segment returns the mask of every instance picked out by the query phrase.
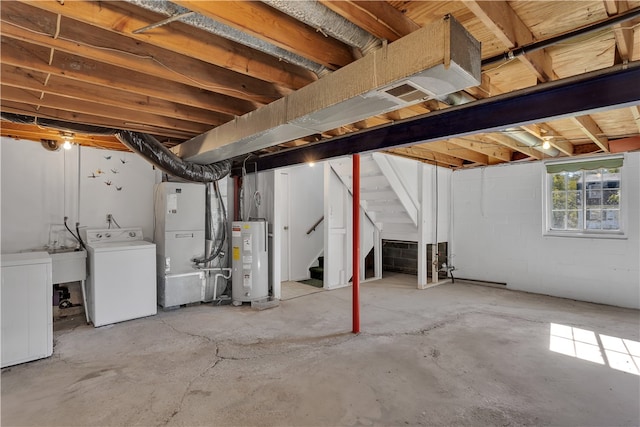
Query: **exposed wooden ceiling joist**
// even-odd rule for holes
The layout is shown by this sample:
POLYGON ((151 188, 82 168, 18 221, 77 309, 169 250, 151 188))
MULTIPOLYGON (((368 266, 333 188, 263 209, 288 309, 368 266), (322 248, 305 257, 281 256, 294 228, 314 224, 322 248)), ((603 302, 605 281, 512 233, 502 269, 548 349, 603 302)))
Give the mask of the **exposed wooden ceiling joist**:
POLYGON ((511 161, 511 150, 506 147, 497 144, 481 136, 473 136, 475 137, 461 138, 454 138, 449 140, 449 142, 458 146, 484 154, 490 158, 494 158, 506 162, 511 161))
MULTIPOLYGON (((173 22, 134 35, 133 31, 167 18, 130 2, 103 1, 0 1, 2 44, 0 48, 2 87, 2 111, 145 132, 158 136, 168 147, 196 135, 204 127, 211 128, 274 101, 318 79, 315 74, 299 66, 182 22, 173 22)), ((322 0, 318 2, 379 38, 391 42, 451 13, 472 35, 482 42, 482 58, 487 58, 590 25, 640 7, 640 0, 598 0, 563 2, 542 0, 434 2, 394 0, 382 1, 322 0)), ((541 82, 578 75, 628 61, 631 68, 640 58, 640 29, 637 18, 521 57, 516 61, 505 61, 485 67, 480 85, 465 90, 477 100, 532 87, 541 82)), ((335 69, 351 63, 358 53, 341 42, 260 2, 204 2, 185 0, 179 4, 246 32, 248 38, 256 37, 294 54, 335 69)), ((589 154, 608 150, 607 142, 640 134, 640 98, 635 106, 575 118, 565 117, 529 124, 524 128, 538 138, 553 136, 548 142, 565 156, 589 154)), ((423 161, 433 162, 434 154, 452 157, 437 164, 470 167, 528 158, 544 158, 541 152, 512 140, 502 146, 482 133, 440 141, 431 139, 427 151, 414 150, 410 155, 423 154, 423 161)), ((334 145, 326 139, 355 132, 375 132, 375 126, 396 123, 449 107, 436 99, 265 149, 269 152, 314 143, 334 145)), ((525 101, 513 108, 531 109, 525 101)), ((590 103, 591 94, 579 97, 590 103)), ((457 134, 455 128, 442 138, 457 134)))
POLYGON ((590 116, 587 115, 583 116, 578 116, 571 118, 574 122, 584 133, 588 137, 604 151, 609 153, 608 138, 604 134, 596 122, 590 116))
MULTIPOLYGON (((508 49, 529 44, 536 40, 528 27, 522 21, 512 8, 507 1, 489 1, 463 0, 464 4, 477 16, 508 49)), ((528 54, 519 56, 518 59, 526 65, 537 77, 541 81, 547 81, 554 80, 556 76, 553 71, 551 57, 543 50, 539 50, 528 54)))
POLYGON ((82 99, 129 110, 134 109, 136 115, 138 111, 216 126, 230 118, 228 116, 198 108, 179 104, 160 98, 153 98, 121 90, 75 81, 58 76, 52 76, 48 74, 3 64, 0 68, 2 76, 2 84, 9 86, 36 91, 81 100, 82 99))
POLYGON ((161 79, 150 79, 147 75, 126 69, 87 59, 60 51, 51 52, 48 48, 18 41, 2 36, 0 48, 0 56, 2 63, 22 68, 98 85, 108 88, 114 88, 146 96, 168 100, 185 105, 189 105, 214 111, 223 111, 234 114, 242 113, 243 108, 250 108, 248 104, 243 106, 244 101, 178 83, 161 79))
POLYGON ((152 31, 136 34, 132 32, 159 21, 165 17, 119 2, 97 2, 80 0, 60 3, 54 0, 42 0, 31 4, 39 8, 104 29, 184 55, 243 74, 278 84, 289 89, 296 89, 302 87, 316 79, 314 74, 300 67, 282 61, 274 57, 212 34, 201 31, 180 23, 176 22, 157 28, 152 31))
POLYGON ((446 141, 441 141, 439 142, 435 142, 424 144, 418 144, 413 147, 418 148, 424 148, 428 150, 458 158, 471 162, 486 165, 490 163, 487 155, 470 150, 446 141))
POLYGON ((515 140, 507 135, 502 134, 498 133, 489 133, 484 135, 484 137, 492 141, 505 146, 521 153, 525 154, 526 156, 534 158, 541 161, 544 157, 543 153, 535 149, 525 145, 515 140))
POLYGON ((345 1, 319 0, 322 4, 379 38, 391 42, 420 28, 417 24, 386 2, 382 1, 345 1))
MULTIPOLYGON (((15 39, 49 47, 86 58, 153 76, 233 97, 252 101, 237 110, 245 112, 278 99, 291 91, 277 85, 179 54, 109 31, 100 29, 69 18, 62 18, 58 29, 54 24, 56 15, 23 3, 9 2, 3 6, 1 33, 15 39), (32 19, 39 14, 38 19, 32 19)), ((234 99, 227 98, 226 102, 233 105, 234 99)))

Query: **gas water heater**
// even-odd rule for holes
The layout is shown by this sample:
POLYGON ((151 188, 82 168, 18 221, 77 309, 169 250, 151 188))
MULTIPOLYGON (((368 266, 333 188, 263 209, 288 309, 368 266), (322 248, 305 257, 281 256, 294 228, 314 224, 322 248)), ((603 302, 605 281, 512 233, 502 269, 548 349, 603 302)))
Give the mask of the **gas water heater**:
POLYGON ((245 222, 233 221, 232 226, 232 299, 234 303, 249 302, 268 298, 269 294, 268 283, 268 223, 264 221, 249 221, 245 222))

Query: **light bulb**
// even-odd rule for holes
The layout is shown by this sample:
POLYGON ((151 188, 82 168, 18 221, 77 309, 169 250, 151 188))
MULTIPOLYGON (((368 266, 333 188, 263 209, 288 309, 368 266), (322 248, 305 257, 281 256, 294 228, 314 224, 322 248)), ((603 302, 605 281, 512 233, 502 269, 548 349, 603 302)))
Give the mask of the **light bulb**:
POLYGON ((546 150, 550 148, 550 142, 547 140, 545 140, 542 145, 542 148, 546 150))
POLYGON ((71 145, 72 146, 69 140, 67 139, 66 139, 63 145, 63 147, 66 151, 67 150, 71 149, 71 145))
POLYGON ((315 162, 311 161, 309 162, 308 163, 309 167, 313 167, 315 164, 315 162))

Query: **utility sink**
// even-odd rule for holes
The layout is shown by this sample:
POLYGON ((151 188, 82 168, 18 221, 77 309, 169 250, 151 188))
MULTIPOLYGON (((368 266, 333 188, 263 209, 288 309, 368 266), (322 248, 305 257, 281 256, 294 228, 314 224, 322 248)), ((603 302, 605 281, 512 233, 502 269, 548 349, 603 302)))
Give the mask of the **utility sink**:
POLYGON ((47 250, 52 260, 52 283, 56 284, 61 283, 80 281, 86 280, 86 256, 87 254, 85 250, 77 250, 73 248, 58 248, 47 250))

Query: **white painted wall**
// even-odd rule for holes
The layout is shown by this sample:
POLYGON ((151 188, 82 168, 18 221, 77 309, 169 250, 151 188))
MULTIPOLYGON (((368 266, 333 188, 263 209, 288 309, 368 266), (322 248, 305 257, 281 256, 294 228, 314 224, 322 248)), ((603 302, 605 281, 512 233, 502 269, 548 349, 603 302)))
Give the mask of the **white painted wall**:
POLYGON ((324 241, 323 242, 324 222, 319 225, 315 231, 308 235, 306 234, 309 229, 324 213, 324 169, 322 164, 318 164, 313 167, 306 165, 288 168, 285 172, 289 174, 290 192, 290 227, 289 231, 291 243, 290 260, 290 280, 301 280, 310 278, 309 268, 323 251, 324 241))
POLYGON ((148 240, 153 237, 153 186, 161 175, 138 155, 76 146, 69 150, 50 152, 35 142, 2 138, 0 142, 1 158, 1 251, 6 253, 38 248, 49 243, 50 226, 63 224, 64 216, 69 216, 68 224, 73 228, 77 220, 82 226, 97 227, 107 227, 106 216, 110 212, 122 227, 142 225, 144 234, 148 240), (80 191, 78 194, 78 156, 80 152, 80 191), (96 173, 99 168, 104 174, 97 174, 98 178, 88 178, 92 173, 96 173), (111 186, 105 185, 110 180, 111 186), (115 186, 122 188, 119 192, 115 186))
POLYGON ((625 157, 622 185, 626 187, 626 196, 623 207, 627 212, 626 239, 607 239, 543 236, 544 163, 540 162, 455 171, 452 178, 453 237, 452 242, 453 264, 459 277, 501 282, 506 282, 508 288, 530 292, 640 309, 640 153, 627 153, 625 157))

